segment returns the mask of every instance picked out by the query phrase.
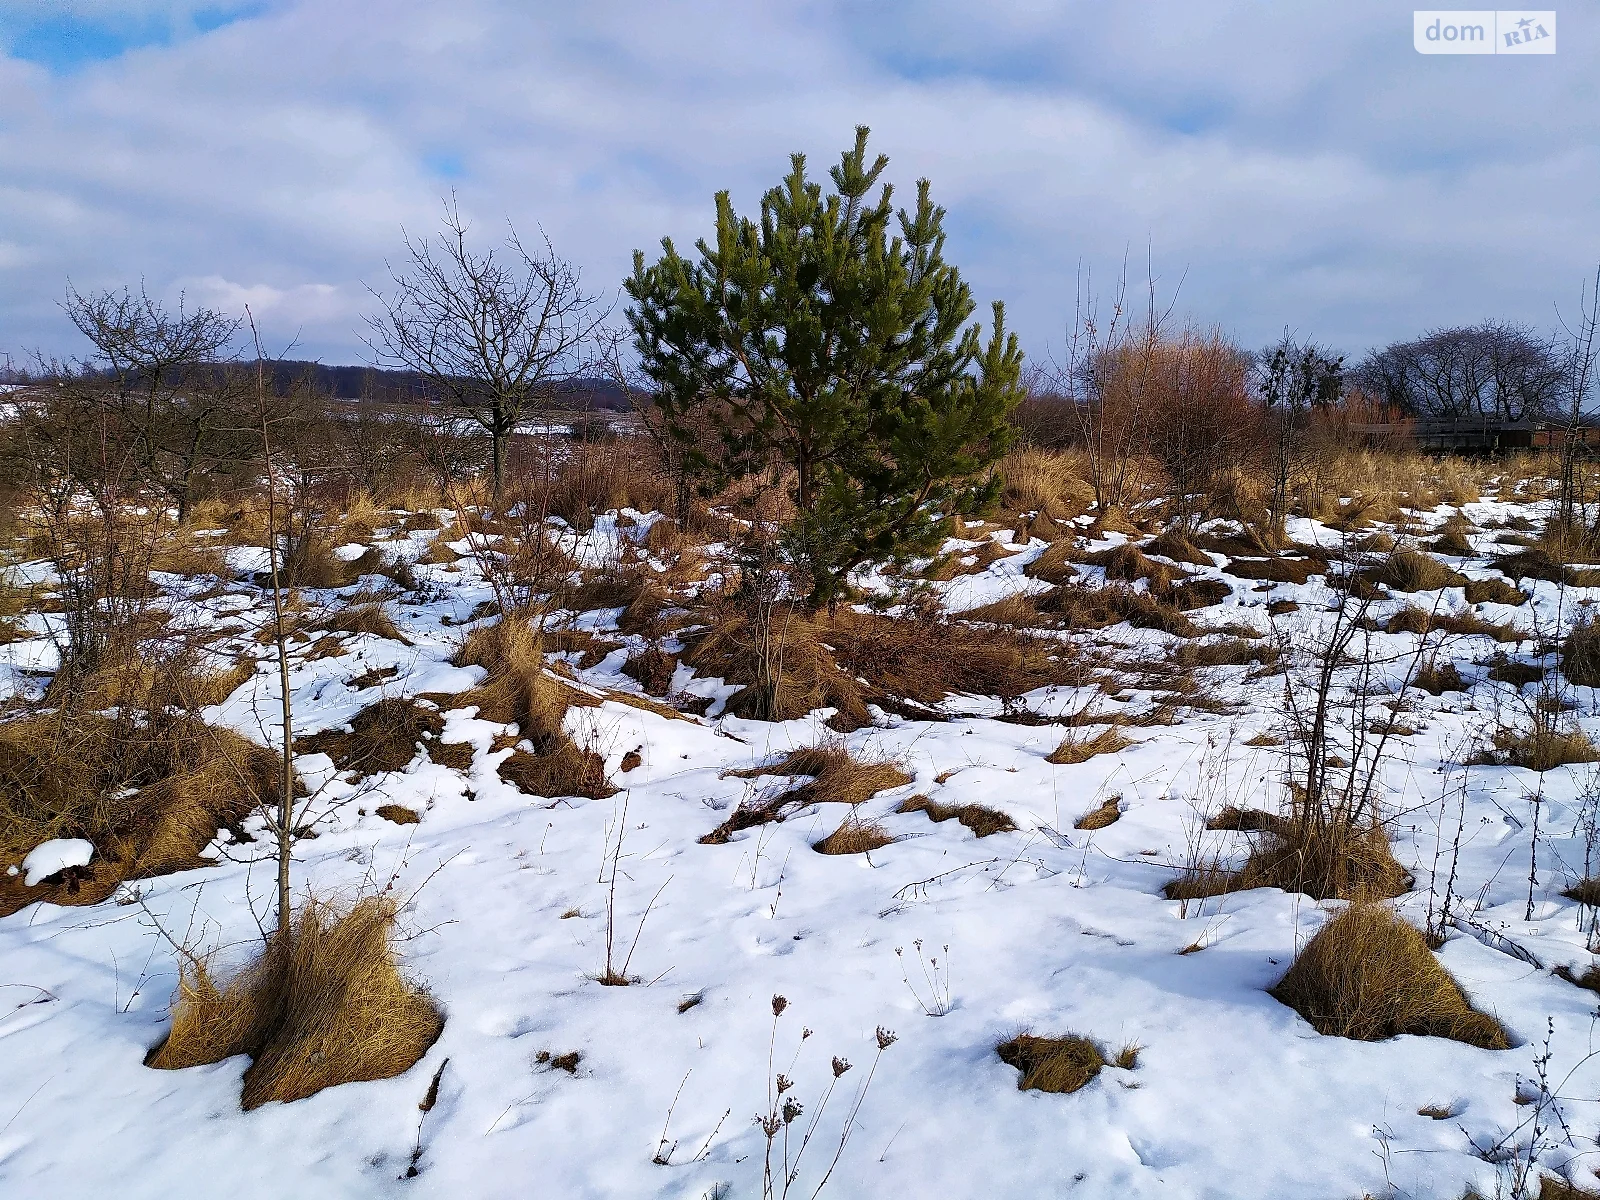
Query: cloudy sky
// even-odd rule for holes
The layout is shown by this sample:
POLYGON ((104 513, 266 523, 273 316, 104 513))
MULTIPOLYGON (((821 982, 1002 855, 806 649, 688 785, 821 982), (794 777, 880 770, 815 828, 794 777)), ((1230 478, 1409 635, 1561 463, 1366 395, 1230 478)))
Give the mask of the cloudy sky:
POLYGON ((1375 0, 1134 0, 1113 4, 932 0, 557 3, 526 0, 0 0, 0 352, 81 350, 57 305, 69 277, 81 290, 144 282, 154 294, 256 313, 274 349, 298 338, 297 354, 333 363, 364 361, 358 330, 405 230, 428 231, 451 190, 483 237, 540 226, 594 288, 613 294, 634 250, 707 233, 718 188, 749 210, 800 149, 820 175, 865 122, 904 196, 924 174, 949 212, 949 251, 983 300, 1002 298, 1033 355, 1060 346, 1080 263, 1108 283, 1127 255, 1141 276, 1148 257, 1164 291, 1182 282, 1179 312, 1259 346, 1287 327, 1352 351, 1432 326, 1503 316, 1549 327, 1600 261, 1599 9, 1593 0, 1560 11, 1556 56, 1419 56, 1412 47, 1412 8, 1375 0))

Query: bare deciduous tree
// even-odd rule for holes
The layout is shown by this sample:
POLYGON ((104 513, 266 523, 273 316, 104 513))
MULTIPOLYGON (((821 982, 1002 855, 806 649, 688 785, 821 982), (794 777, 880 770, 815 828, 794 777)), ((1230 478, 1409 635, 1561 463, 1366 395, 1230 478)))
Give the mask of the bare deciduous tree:
POLYGON ((1054 388, 1067 399, 1076 429, 1076 441, 1086 452, 1090 485, 1094 493, 1097 514, 1102 520, 1110 510, 1124 507, 1133 497, 1138 461, 1147 453, 1155 347, 1161 343, 1176 300, 1164 310, 1158 310, 1153 276, 1147 279, 1146 309, 1143 321, 1135 322, 1127 306, 1127 264, 1123 264, 1109 318, 1102 323, 1090 275, 1080 273, 1073 322, 1068 330, 1065 362, 1054 365, 1054 388))
POLYGON ((1504 321, 1486 321, 1477 325, 1432 331, 1412 341, 1398 342, 1369 354, 1354 372, 1361 387, 1405 412, 1450 420, 1480 418, 1513 421, 1540 418, 1560 406, 1569 380, 1559 346, 1527 327, 1504 321))
POLYGON ((588 366, 594 341, 610 310, 597 296, 583 290, 578 269, 558 256, 548 241, 530 251, 510 225, 503 246, 480 252, 468 245, 468 226, 453 201, 446 205, 442 230, 435 240, 405 238, 407 257, 401 269, 391 267, 392 297, 374 292, 384 311, 367 319, 371 332, 365 340, 380 364, 421 374, 435 398, 475 420, 491 437, 495 499, 502 497, 510 437, 528 410, 565 383, 577 380, 588 366))
POLYGON ((69 284, 65 309, 68 317, 94 347, 94 355, 74 377, 74 387, 106 391, 118 426, 110 435, 123 444, 142 484, 161 492, 175 505, 179 522, 186 520, 198 484, 208 470, 237 457, 241 413, 248 400, 247 379, 227 366, 227 348, 239 330, 239 321, 205 306, 190 310, 181 298, 174 312, 141 290, 136 294, 127 288, 83 294, 69 284))

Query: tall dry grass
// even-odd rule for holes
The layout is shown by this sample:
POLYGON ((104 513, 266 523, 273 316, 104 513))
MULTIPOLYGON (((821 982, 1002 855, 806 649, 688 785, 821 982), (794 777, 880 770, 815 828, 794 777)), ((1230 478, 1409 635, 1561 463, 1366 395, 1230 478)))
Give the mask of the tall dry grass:
POLYGON ((252 962, 228 980, 218 980, 204 960, 193 957, 182 963, 168 1036, 146 1057, 146 1065, 160 1069, 183 1069, 246 1053, 254 1059, 244 1076, 241 1105, 247 1111, 272 1101, 291 1102, 343 1083, 390 1078, 412 1067, 438 1038, 444 1019, 430 997, 403 979, 389 944, 397 907, 389 897, 367 897, 346 908, 312 898, 299 910, 287 937, 275 935, 252 962))
POLYGON ((1367 1041, 1380 1040, 1402 1034, 1448 1038, 1487 1049, 1507 1049, 1511 1044, 1507 1033, 1493 1017, 1473 1009, 1459 986, 1436 960, 1421 933, 1382 904, 1356 904, 1334 917, 1308 942, 1270 994, 1305 1017, 1319 1033, 1367 1041))

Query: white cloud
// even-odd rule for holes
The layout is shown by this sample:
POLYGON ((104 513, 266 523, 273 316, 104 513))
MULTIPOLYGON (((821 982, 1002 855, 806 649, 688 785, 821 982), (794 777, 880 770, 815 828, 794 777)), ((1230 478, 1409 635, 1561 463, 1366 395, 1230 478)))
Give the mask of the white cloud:
MULTIPOLYGON (((69 273, 80 288, 139 282, 233 307, 247 300, 273 331, 334 362, 360 359, 359 316, 406 228, 426 231, 451 187, 488 236, 507 218, 544 228, 596 288, 615 289, 634 247, 653 248, 664 233, 684 245, 709 229, 712 192, 726 186, 746 210, 803 149, 819 176, 865 120, 904 196, 924 173, 950 212, 950 251, 984 299, 1002 297, 1032 350, 1058 336, 1080 260, 1109 269, 1150 249, 1167 280, 1186 272, 1184 309, 1256 343, 1287 324, 1353 348, 1443 322, 1499 315, 1545 323, 1600 254, 1591 201, 1600 182, 1600 115, 1584 97, 1596 64, 1577 14, 1564 15, 1562 54, 1546 59, 1424 59, 1411 50, 1409 16, 1375 0, 1339 6, 1180 3, 1098 6, 865 3, 532 6, 512 2, 395 0, 387 4, 283 4, 207 34, 60 75, 0 59, 0 223, 10 250, 0 254, 0 348, 74 349, 55 302, 69 273)), ((191 10, 154 0, 129 9, 191 10)))

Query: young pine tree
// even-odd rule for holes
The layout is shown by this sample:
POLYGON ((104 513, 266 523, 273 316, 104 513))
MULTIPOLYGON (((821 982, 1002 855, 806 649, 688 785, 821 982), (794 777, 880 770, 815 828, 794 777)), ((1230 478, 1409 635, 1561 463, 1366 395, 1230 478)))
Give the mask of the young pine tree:
POLYGON ((806 176, 804 155, 795 154, 786 180, 763 196, 759 220, 736 217, 726 192, 718 193, 715 243, 697 242, 698 262, 683 258, 665 238, 662 257, 651 266, 636 251, 628 315, 643 368, 671 431, 710 482, 721 483, 777 461, 788 467, 798 517, 786 532, 788 544, 811 577, 811 606, 836 602, 855 566, 937 546, 955 516, 970 514, 991 500, 999 486, 988 469, 1006 450, 1010 435, 1005 416, 1021 397, 1022 354, 997 302, 987 341, 979 324, 966 325, 975 305, 956 268, 944 261, 943 209, 930 202, 928 181, 919 181, 915 208, 894 212, 888 183, 871 199, 888 159, 867 160, 865 126, 830 174, 834 187, 828 195, 806 176), (715 437, 691 425, 709 420, 715 437))

